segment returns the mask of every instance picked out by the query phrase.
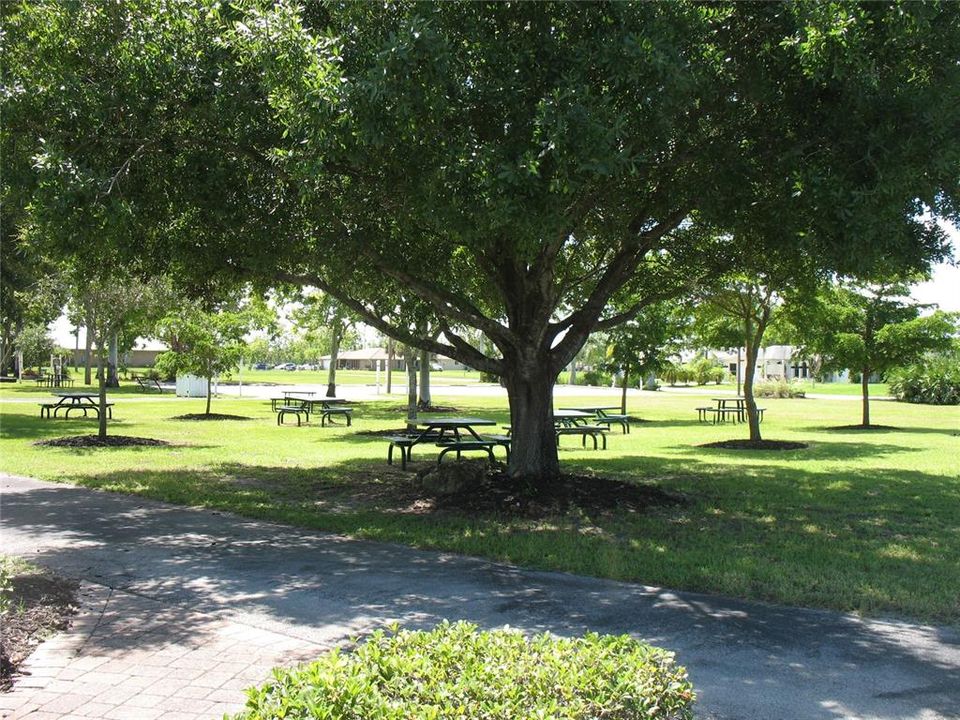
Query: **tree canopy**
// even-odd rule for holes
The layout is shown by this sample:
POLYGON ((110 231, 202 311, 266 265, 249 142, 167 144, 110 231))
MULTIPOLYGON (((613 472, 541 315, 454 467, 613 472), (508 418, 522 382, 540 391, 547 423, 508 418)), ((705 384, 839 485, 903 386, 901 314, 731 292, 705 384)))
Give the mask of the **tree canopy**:
POLYGON ((32 168, 30 205, 57 249, 77 252, 95 227, 101 241, 175 266, 204 282, 221 277, 314 285, 392 337, 502 376, 509 392, 514 442, 509 471, 519 478, 555 477, 559 471, 551 418, 552 383, 594 330, 614 328, 648 304, 680 293, 692 282, 737 267, 738 251, 723 240, 749 230, 755 255, 805 255, 831 271, 863 272, 879 258, 914 268, 943 253, 943 238, 935 225, 917 220, 922 210, 957 217, 960 7, 950 3, 525 3, 263 4, 147 0, 134 4, 37 2, 9 12, 4 63, 5 147, 15 141, 18 168, 32 168), (420 305, 442 323, 437 339, 412 333, 403 311, 420 305), (493 353, 476 346, 462 328, 478 329, 493 343, 493 353), (631 308, 615 310, 618 295, 637 298, 631 308))

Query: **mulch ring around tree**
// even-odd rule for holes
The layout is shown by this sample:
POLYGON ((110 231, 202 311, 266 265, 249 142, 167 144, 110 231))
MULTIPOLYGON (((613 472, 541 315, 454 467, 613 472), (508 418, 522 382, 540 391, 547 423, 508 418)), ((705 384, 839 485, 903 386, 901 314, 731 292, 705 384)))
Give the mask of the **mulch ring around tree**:
POLYGON ((805 449, 809 447, 807 443, 791 441, 763 440, 755 441, 738 439, 722 441, 699 445, 698 447, 716 449, 743 450, 768 450, 783 451, 805 449))
POLYGON ((18 668, 41 641, 54 632, 68 628, 71 622, 70 618, 77 613, 77 593, 79 585, 76 581, 60 578, 45 570, 16 573, 10 578, 9 605, 0 622, 0 693, 9 690, 15 681, 18 668))
POLYGON ((172 417, 171 419, 176 420, 201 421, 210 420, 232 420, 242 421, 251 420, 254 418, 229 414, 224 414, 212 413, 208 414, 202 413, 192 413, 172 417))
MULTIPOLYGON (((452 406, 432 405, 424 407, 418 407, 418 412, 429 413, 443 412, 446 413, 453 413, 460 412, 460 409, 452 406)), ((393 412, 405 414, 410 410, 406 404, 401 406, 395 406, 389 409, 393 412)))
POLYGON ((172 444, 162 440, 130 436, 114 435, 101 438, 96 435, 85 435, 81 436, 69 436, 33 442, 34 445, 42 446, 83 448, 88 447, 124 447, 147 446, 168 446, 172 444))
POLYGON ((655 507, 685 505, 689 503, 689 499, 681 493, 667 491, 654 485, 636 484, 606 477, 583 475, 564 475, 533 493, 527 492, 504 472, 496 471, 487 474, 480 486, 461 493, 436 496, 435 505, 436 510, 469 514, 500 514, 539 518, 565 513, 572 507, 578 508, 589 516, 617 512, 640 513, 655 507))
POLYGON ((858 424, 853 425, 835 426, 828 427, 823 429, 830 431, 897 431, 899 428, 892 426, 872 424, 868 425, 858 424))

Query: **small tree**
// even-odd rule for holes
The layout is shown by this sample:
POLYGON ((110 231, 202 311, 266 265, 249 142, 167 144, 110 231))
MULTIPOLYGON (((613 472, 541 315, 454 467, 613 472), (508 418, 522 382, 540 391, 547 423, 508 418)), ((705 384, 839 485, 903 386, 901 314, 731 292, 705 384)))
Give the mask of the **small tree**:
POLYGON ((770 323, 779 301, 774 284, 765 276, 738 275, 730 277, 725 285, 704 296, 705 302, 698 309, 698 329, 702 340, 716 347, 738 344, 745 347, 746 362, 743 389, 751 441, 758 442, 762 439, 759 424, 759 418, 753 390, 757 360, 765 332, 770 323))
POLYGON ((806 344, 825 357, 825 367, 836 370, 849 369, 859 373, 862 393, 862 427, 870 427, 869 382, 874 373, 881 374, 919 359, 925 352, 948 349, 957 330, 956 315, 939 311, 921 317, 921 312, 928 307, 909 301, 910 282, 900 278, 880 282, 848 281, 824 287, 805 309, 805 320, 797 324, 806 328, 806 344))
POLYGON ((67 312, 71 318, 83 318, 98 362, 99 416, 98 435, 101 439, 107 436, 106 392, 108 355, 110 342, 118 335, 150 327, 156 315, 168 300, 168 284, 162 279, 146 282, 125 275, 122 270, 113 269, 109 276, 95 277, 75 269, 64 271, 70 279, 69 284, 72 290, 67 312))
POLYGON ((54 350, 54 344, 46 325, 31 325, 23 328, 17 336, 15 346, 18 352, 22 354, 24 366, 36 366, 38 371, 50 357, 54 350))
POLYGON ((621 414, 627 414, 627 391, 632 377, 640 377, 651 372, 656 372, 667 365, 668 357, 677 350, 676 343, 682 333, 684 322, 676 303, 663 302, 646 307, 631 320, 607 333, 608 343, 605 362, 602 367, 607 371, 620 373, 621 383, 621 414))
POLYGON ((339 352, 343 343, 356 321, 356 315, 329 294, 317 292, 306 296, 303 307, 293 315, 297 324, 313 330, 324 330, 329 344, 330 361, 328 371, 327 397, 336 397, 336 376, 339 352))
POLYGON ((205 378, 207 382, 205 415, 211 415, 212 381, 214 377, 231 372, 237 367, 249 348, 245 339, 247 334, 268 324, 270 318, 267 310, 255 304, 239 305, 206 311, 199 303, 192 303, 164 317, 157 325, 158 335, 168 343, 172 349, 158 358, 157 366, 180 373, 186 373, 205 378))

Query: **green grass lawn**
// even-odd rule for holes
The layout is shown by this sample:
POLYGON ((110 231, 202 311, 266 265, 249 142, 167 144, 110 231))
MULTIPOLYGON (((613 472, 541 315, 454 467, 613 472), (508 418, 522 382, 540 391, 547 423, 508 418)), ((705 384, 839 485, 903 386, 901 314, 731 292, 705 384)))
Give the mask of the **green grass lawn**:
MULTIPOLYGON (((566 469, 659 485, 689 498, 685 505, 654 508, 639 514, 616 510, 595 516, 576 510, 544 519, 469 515, 437 510, 419 496, 410 473, 386 466, 386 441, 356 431, 402 427, 403 400, 400 396, 359 406, 353 427, 279 426, 265 401, 217 399, 212 410, 250 417, 242 421, 192 422, 171 419, 175 415, 202 411, 203 402, 125 391, 117 394, 112 433, 160 438, 175 443, 173 448, 66 449, 34 446, 35 439, 94 432, 95 420, 39 420, 36 403, 50 391, 1 386, 0 391, 0 469, 8 472, 224 510, 362 537, 477 555, 530 566, 798 605, 906 616, 934 622, 960 623, 960 408, 917 406, 884 401, 874 403, 873 422, 898 429, 864 432, 827 429, 858 422, 860 407, 856 400, 766 400, 765 438, 809 442, 809 449, 784 452, 730 451, 700 448, 701 443, 744 436, 745 426, 698 425, 694 409, 703 397, 647 392, 631 401, 630 412, 643 419, 629 436, 611 432, 608 451, 582 450, 573 438, 566 438, 559 455, 566 469)), ((507 423, 504 400, 443 396, 442 404, 507 423)), ((414 456, 414 471, 436 456, 429 447, 414 456)), ((557 406, 575 406, 578 401, 563 397, 557 406)), ((593 401, 617 403, 614 394, 593 401)))
MULTIPOLYGON (((862 390, 860 383, 839 382, 833 383, 814 383, 807 381, 798 383, 798 385, 808 393, 830 395, 861 396, 862 390)), ((870 383, 868 386, 870 397, 880 397, 889 395, 889 385, 886 383, 870 383)))
MULTIPOLYGON (((311 371, 256 370, 245 368, 242 374, 243 383, 308 384, 326 384, 328 376, 327 370, 311 371)), ((479 372, 466 370, 431 371, 431 385, 472 384, 479 382, 479 372)), ((337 385, 366 384, 372 385, 376 383, 377 375, 375 371, 355 370, 338 370, 336 374, 337 385)), ((406 385, 406 371, 396 371, 392 373, 393 383, 406 385)), ((386 385, 386 374, 384 370, 380 375, 381 385, 386 385)), ((228 381, 233 383, 238 381, 238 375, 235 371, 228 381)))

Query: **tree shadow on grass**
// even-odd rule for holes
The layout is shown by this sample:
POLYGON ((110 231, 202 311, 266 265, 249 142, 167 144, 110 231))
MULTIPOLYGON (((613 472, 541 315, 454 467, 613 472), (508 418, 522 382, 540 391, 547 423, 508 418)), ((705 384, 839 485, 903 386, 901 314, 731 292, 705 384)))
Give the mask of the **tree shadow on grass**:
MULTIPOLYGON (((129 649, 165 645, 171 632, 205 641, 203 612, 242 616, 248 624, 277 623, 288 634, 335 644, 396 619, 411 627, 430 627, 442 619, 467 619, 488 628, 508 624, 526 631, 630 633, 678 652, 700 694, 702 712, 726 716, 765 717, 772 699, 790 705, 789 716, 796 719, 851 716, 918 716, 928 711, 951 717, 959 711, 955 689, 960 683, 959 635, 947 628, 905 626, 895 622, 864 622, 854 617, 592 579, 563 574, 530 572, 462 557, 365 542, 220 514, 174 507, 116 494, 86 492, 67 487, 42 486, 4 494, 4 520, 12 546, 33 548, 32 560, 73 576, 124 589, 156 603, 157 613, 149 634, 128 637, 129 649)), ((604 552, 605 540, 599 535, 585 537, 584 552, 604 552)), ((278 478, 283 468, 247 468, 244 472, 278 478)), ((663 461, 663 473, 675 472, 686 461, 663 461)), ((560 532, 544 527, 540 531, 552 542, 560 532)), ((87 650, 97 652, 99 639, 93 635, 87 650)), ((168 473, 173 484, 184 474, 168 473)))
POLYGON ((746 460, 771 458, 785 460, 846 460, 911 453, 924 452, 924 449, 899 444, 856 441, 855 436, 851 442, 827 441, 821 436, 810 437, 790 437, 791 441, 807 442, 807 448, 792 450, 769 450, 727 449, 694 444, 687 446, 680 446, 674 449, 685 455, 694 455, 707 458, 741 457, 746 460))
POLYGON ((942 428, 907 426, 898 425, 894 426, 878 426, 872 427, 868 430, 864 430, 851 426, 837 426, 809 425, 795 428, 798 430, 821 433, 827 433, 832 436, 836 436, 845 434, 854 439, 878 435, 906 433, 904 434, 940 434, 957 436, 960 431, 960 421, 956 428, 942 428))
MULTIPOLYGON (((92 415, 86 418, 77 416, 50 418, 41 418, 35 415, 13 414, 4 413, 0 421, 0 439, 33 439, 37 440, 61 436, 85 434, 96 432, 98 425, 98 419, 92 415)), ((115 429, 121 429, 127 421, 120 419, 110 419, 108 423, 108 434, 115 429)))

